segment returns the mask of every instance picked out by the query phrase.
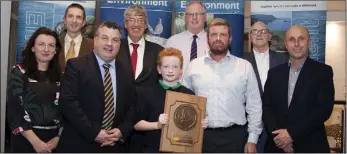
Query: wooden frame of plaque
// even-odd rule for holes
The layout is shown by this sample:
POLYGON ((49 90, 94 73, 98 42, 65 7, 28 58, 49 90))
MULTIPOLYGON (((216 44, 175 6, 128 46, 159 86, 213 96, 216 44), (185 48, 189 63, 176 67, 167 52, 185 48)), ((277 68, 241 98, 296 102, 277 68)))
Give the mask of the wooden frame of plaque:
POLYGON ((201 122, 205 116, 207 99, 203 97, 176 92, 170 91, 166 91, 166 98, 165 102, 164 113, 168 114, 168 123, 162 129, 161 135, 160 150, 162 152, 201 152, 202 148, 203 136, 204 131, 201 125, 201 122))

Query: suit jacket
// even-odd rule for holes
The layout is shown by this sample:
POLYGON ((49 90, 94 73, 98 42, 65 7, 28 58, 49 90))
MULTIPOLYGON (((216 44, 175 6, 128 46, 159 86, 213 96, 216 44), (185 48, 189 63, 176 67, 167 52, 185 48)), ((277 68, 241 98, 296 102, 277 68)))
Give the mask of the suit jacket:
MULTIPOLYGON (((94 47, 94 41, 88 38, 82 36, 82 40, 80 50, 78 56, 81 56, 86 54, 92 51, 93 51, 94 47)), ((59 61, 61 72, 64 72, 65 68, 65 50, 65 38, 66 32, 59 37, 60 42, 62 46, 59 56, 59 61)))
MULTIPOLYGON (((103 81, 98 63, 93 51, 88 54, 83 56, 68 60, 65 73, 63 75, 61 81, 61 90, 59 104, 60 109, 65 118, 64 125, 64 129, 60 139, 59 145, 57 149, 58 152, 115 152, 121 152, 123 147, 122 142, 117 142, 115 147, 105 147, 101 148, 99 143, 94 141, 101 129, 101 124, 103 120, 105 100, 104 99, 104 90, 103 81)), ((124 73, 124 66, 116 62, 116 79, 117 84, 116 105, 116 110, 113 124, 113 128, 119 128, 122 134, 124 140, 126 140, 133 129, 132 119, 130 113, 131 107, 135 101, 132 86, 129 82, 123 82, 128 80, 131 76, 124 73)))
MULTIPOLYGON (((281 64, 288 62, 288 56, 286 54, 277 52, 270 50, 269 51, 269 69, 270 69, 281 64)), ((256 78, 258 83, 258 87, 261 95, 263 95, 263 89, 260 78, 259 73, 257 66, 256 60, 254 54, 253 50, 252 52, 246 53, 244 57, 244 59, 245 59, 250 62, 253 67, 253 68, 255 72, 256 78)))
POLYGON ((264 125, 269 135, 266 147, 265 148, 265 152, 284 152, 276 147, 273 141, 274 136, 271 132, 278 129, 286 129, 293 140, 294 153, 309 152, 311 153, 322 152, 330 153, 324 123, 330 116, 333 108, 334 96, 333 71, 330 66, 317 62, 309 58, 307 58, 301 70, 295 86, 295 87, 290 105, 288 108, 288 91, 289 69, 288 63, 283 64, 270 70, 268 74, 268 78, 264 88, 263 113, 263 119, 264 125))
MULTIPOLYGON (((135 87, 134 91, 131 93, 136 93, 135 89, 139 88, 140 87, 145 87, 154 85, 158 80, 159 76, 157 72, 157 59, 159 52, 163 49, 165 49, 163 47, 159 45, 145 40, 145 46, 143 64, 143 69, 139 76, 138 76, 136 80, 135 79, 132 69, 131 59, 129 47, 127 39, 123 39, 121 43, 120 50, 117 56, 116 61, 120 63, 124 66, 125 66, 125 70, 123 74, 129 77, 127 81, 123 81, 128 83, 126 84, 129 85, 134 85, 135 87)), ((129 145, 126 150, 132 152, 142 152, 138 150, 140 150, 142 145, 141 144, 142 135, 141 132, 134 132, 131 136, 129 142, 126 144, 129 145)))
POLYGON ((128 82, 131 82, 137 86, 147 86, 152 85, 158 80, 157 65, 157 61, 158 53, 163 49, 165 49, 163 47, 157 44, 147 41, 145 41, 145 47, 143 63, 143 67, 142 71, 135 81, 135 78, 132 69, 131 59, 129 47, 127 39, 123 39, 121 43, 121 45, 119 53, 117 56, 117 61, 119 62, 126 67, 126 69, 124 73, 128 76, 132 76, 131 77, 132 80, 128 80, 128 82))

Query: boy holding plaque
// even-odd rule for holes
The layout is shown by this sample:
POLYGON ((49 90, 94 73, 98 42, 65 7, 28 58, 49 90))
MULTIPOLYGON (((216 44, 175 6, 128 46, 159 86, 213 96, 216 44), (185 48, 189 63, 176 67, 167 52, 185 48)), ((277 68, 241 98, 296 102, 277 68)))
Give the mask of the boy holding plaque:
MULTIPOLYGON (((141 133, 141 152, 150 153, 155 153, 159 152, 161 134, 161 130, 164 125, 168 123, 168 115, 163 113, 165 104, 166 92, 167 90, 189 94, 194 95, 194 93, 179 82, 182 72, 183 61, 183 57, 180 50, 173 48, 168 48, 162 50, 159 54, 157 64, 158 62, 157 69, 158 73, 163 77, 157 82, 153 85, 148 87, 142 87, 137 89, 138 99, 138 105, 135 116, 135 130, 141 133)), ((201 121, 203 128, 207 128, 208 122, 207 117, 201 121)))

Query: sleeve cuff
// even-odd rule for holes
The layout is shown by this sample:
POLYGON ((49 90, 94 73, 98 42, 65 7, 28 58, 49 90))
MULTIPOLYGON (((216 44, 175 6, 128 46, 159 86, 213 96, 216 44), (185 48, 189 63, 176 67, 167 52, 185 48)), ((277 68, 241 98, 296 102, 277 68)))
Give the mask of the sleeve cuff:
POLYGON ((248 142, 252 143, 257 144, 259 136, 258 134, 253 133, 249 133, 248 139, 247 143, 248 142))
POLYGON ((19 127, 13 130, 12 131, 13 134, 16 135, 19 133, 24 131, 25 130, 21 127, 19 127))

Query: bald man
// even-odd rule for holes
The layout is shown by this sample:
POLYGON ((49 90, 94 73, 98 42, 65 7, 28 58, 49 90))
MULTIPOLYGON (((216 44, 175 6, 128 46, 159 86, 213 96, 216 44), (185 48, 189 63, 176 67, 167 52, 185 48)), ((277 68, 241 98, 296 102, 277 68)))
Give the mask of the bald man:
MULTIPOLYGON (((259 90, 262 96, 264 87, 268 74, 268 70, 276 66, 288 62, 288 57, 286 54, 273 51, 269 49, 269 41, 271 40, 272 34, 264 23, 259 21, 253 24, 249 33, 248 36, 251 41, 252 45, 252 51, 245 54, 244 59, 248 60, 252 65, 255 72, 259 90)), ((264 148, 267 136, 264 129, 260 137, 257 146, 257 152, 264 153, 264 148)))
POLYGON ((333 108, 334 96, 333 71, 331 67, 313 60, 308 57, 310 44, 310 39, 308 31, 305 27, 298 25, 294 25, 286 31, 285 44, 289 54, 289 59, 288 63, 282 64, 274 68, 269 70, 268 77, 265 85, 263 97, 263 120, 268 136, 265 152, 287 152, 304 153, 308 152, 313 153, 330 153, 324 123, 330 116, 333 108))

